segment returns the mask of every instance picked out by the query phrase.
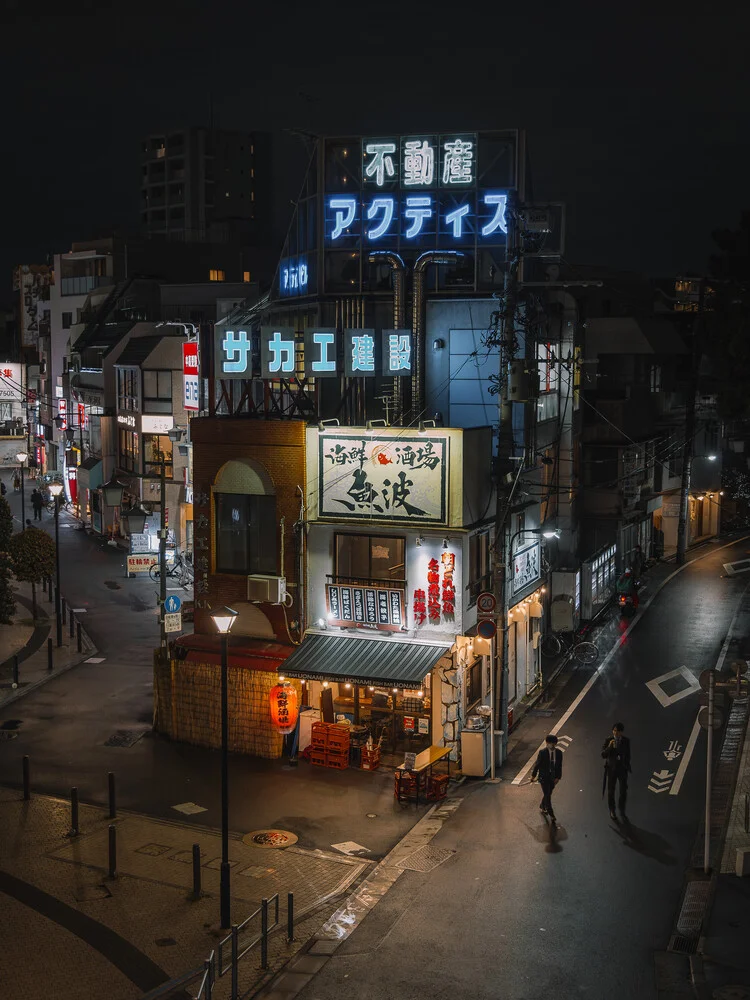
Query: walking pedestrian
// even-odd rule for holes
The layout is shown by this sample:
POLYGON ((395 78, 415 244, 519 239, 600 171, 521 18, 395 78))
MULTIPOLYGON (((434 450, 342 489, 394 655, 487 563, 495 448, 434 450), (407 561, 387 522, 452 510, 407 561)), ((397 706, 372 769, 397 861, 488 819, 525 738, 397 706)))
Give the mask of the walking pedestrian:
POLYGON ((604 741, 602 756, 604 760, 603 793, 606 787, 608 794, 608 802, 611 819, 617 820, 617 815, 615 809, 615 793, 616 787, 619 782, 619 799, 618 804, 621 815, 625 819, 626 811, 628 784, 628 775, 631 771, 631 751, 629 738, 623 735, 625 726, 622 722, 616 722, 613 727, 611 737, 604 741))
POLYGON ((31 501, 34 513, 34 520, 42 521, 43 498, 41 493, 36 487, 32 492, 31 497, 31 501))
POLYGON ((640 544, 636 544, 632 557, 631 562, 632 575, 637 584, 643 572, 643 556, 640 544))
POLYGON ((545 747, 539 751, 532 773, 532 780, 537 778, 541 786, 543 795, 539 808, 543 815, 549 816, 553 824, 557 824, 551 801, 552 792, 562 776, 562 751, 556 749, 557 737, 550 734, 545 738, 545 747))
POLYGON ((15 492, 20 492, 20 478, 16 472, 13 478, 13 487, 15 492))

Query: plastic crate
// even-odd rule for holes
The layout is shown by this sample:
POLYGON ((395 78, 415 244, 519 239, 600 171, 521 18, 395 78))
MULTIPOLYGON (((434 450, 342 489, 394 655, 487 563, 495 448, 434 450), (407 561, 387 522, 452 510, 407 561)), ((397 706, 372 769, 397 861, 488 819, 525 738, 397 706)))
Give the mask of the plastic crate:
POLYGON ((313 748, 310 755, 310 760, 312 764, 320 766, 325 766, 326 762, 326 755, 324 750, 313 748))
POLYGON ((339 769, 344 769, 348 768, 349 764, 348 754, 345 755, 333 753, 326 753, 326 766, 330 768, 339 769))
POLYGON ((360 768, 367 770, 376 770, 380 765, 380 750, 376 748, 371 749, 363 748, 361 751, 361 755, 360 768))

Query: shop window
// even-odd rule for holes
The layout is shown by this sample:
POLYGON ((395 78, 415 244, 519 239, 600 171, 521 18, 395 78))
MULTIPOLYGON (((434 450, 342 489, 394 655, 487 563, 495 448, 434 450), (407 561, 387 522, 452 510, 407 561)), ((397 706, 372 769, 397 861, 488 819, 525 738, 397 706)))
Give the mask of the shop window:
POLYGON ((168 371, 143 371, 143 413, 172 413, 172 372, 168 371))
POLYGON ((118 400, 117 405, 118 411, 122 412, 138 410, 138 382, 137 380, 138 370, 133 368, 117 368, 117 396, 118 400))
POLYGON ((483 531, 472 535, 469 540, 469 607, 473 606, 476 602, 478 595, 484 591, 491 589, 492 580, 490 565, 490 531, 483 531))
POLYGON ((118 431, 119 455, 119 467, 132 472, 139 473, 139 444, 138 433, 130 430, 119 428, 118 431))
POLYGON ((276 499, 274 495, 248 495, 216 493, 216 571, 220 573, 276 575, 278 569, 277 552, 276 499))
POLYGON ((161 471, 161 463, 165 465, 167 478, 171 478, 173 462, 173 443, 167 435, 160 435, 144 434, 143 439, 144 461, 144 474, 149 475, 159 475, 161 471))
POLYGON ((378 536, 335 534, 335 574, 338 579, 403 583, 405 579, 405 542, 404 538, 378 536))

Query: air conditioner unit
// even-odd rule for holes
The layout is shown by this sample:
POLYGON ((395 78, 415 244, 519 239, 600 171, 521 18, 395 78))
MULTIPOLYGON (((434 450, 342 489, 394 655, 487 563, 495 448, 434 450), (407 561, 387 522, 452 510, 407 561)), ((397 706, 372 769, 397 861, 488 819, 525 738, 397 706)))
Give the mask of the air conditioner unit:
POLYGON ((284 603, 287 594, 286 577, 255 574, 248 576, 248 601, 259 603, 270 603, 278 605, 284 603))

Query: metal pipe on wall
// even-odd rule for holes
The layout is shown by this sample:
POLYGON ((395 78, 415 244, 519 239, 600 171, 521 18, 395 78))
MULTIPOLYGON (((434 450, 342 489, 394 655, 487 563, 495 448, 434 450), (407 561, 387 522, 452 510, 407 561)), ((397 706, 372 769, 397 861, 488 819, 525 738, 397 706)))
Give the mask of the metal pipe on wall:
MULTIPOLYGON (((406 323, 405 296, 406 271, 403 259, 398 253, 387 251, 372 251, 369 256, 369 263, 387 262, 390 266, 392 271, 393 299, 393 324, 395 329, 403 329, 406 323)), ((402 419, 402 401, 401 380, 398 376, 392 379, 393 407, 393 418, 391 422, 394 426, 400 424, 402 419)))
POLYGON ((419 256, 415 262, 413 269, 412 310, 413 353, 412 380, 411 423, 415 422, 422 418, 425 404, 424 366, 425 360, 424 303, 424 288, 426 268, 430 265, 447 265, 454 264, 466 255, 459 251, 427 251, 419 256))

